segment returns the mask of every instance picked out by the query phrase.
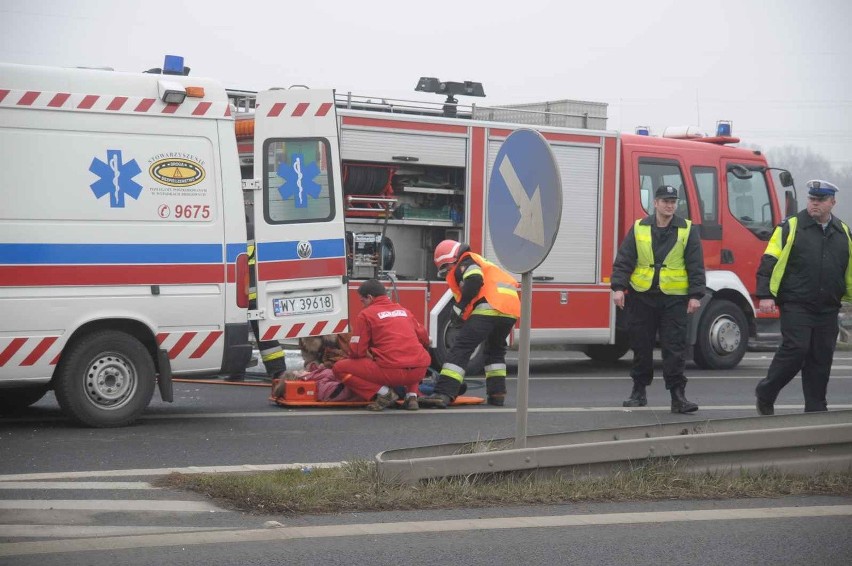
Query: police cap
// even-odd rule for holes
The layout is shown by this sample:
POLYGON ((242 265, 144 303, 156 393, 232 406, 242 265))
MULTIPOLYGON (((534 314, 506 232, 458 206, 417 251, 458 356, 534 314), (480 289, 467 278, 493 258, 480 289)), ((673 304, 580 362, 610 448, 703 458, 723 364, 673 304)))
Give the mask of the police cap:
POLYGON ((655 194, 655 199, 678 199, 678 190, 674 187, 670 185, 662 185, 656 189, 655 194))
POLYGON ((808 194, 810 195, 819 197, 834 196, 838 189, 835 185, 826 181, 818 180, 812 180, 807 182, 808 194))

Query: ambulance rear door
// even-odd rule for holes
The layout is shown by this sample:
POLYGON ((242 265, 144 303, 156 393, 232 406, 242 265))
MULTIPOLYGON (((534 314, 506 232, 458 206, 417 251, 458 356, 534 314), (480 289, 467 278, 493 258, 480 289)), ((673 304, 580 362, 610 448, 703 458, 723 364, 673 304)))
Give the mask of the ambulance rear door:
POLYGON ((258 320, 261 340, 280 340, 344 332, 348 330, 348 314, 343 202, 337 119, 333 90, 291 89, 263 91, 258 94, 255 116, 254 164, 254 229, 256 248, 257 308, 249 315, 258 320))

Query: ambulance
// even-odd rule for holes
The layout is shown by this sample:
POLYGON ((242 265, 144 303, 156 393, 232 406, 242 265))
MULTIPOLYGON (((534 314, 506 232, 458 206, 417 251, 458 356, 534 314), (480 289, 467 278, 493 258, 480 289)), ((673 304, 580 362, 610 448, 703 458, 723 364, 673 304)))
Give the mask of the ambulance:
POLYGON ((255 139, 260 152, 257 179, 272 179, 272 184, 242 179, 232 110, 225 89, 217 82, 188 76, 181 57, 167 57, 165 68, 143 74, 106 70, 0 65, 0 330, 0 412, 7 415, 32 404, 52 389, 64 413, 83 426, 110 427, 132 424, 149 404, 157 388, 163 401, 173 401, 172 377, 234 374, 244 371, 252 353, 249 318, 256 320, 261 334, 273 333, 287 320, 289 338, 345 331, 348 323, 345 249, 337 119, 332 90, 273 90, 257 93, 258 105, 270 110, 256 120, 255 139), (257 304, 249 309, 249 263, 247 259, 247 220, 253 227, 257 264, 257 304), (246 218, 245 201, 257 200, 256 217, 246 218))

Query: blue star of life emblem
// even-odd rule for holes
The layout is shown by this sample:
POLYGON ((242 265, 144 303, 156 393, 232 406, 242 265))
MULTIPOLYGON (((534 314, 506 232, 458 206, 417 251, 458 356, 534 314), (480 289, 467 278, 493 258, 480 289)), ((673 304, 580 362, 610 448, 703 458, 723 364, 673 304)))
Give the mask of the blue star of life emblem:
POLYGON ((125 208, 125 194, 138 200, 143 187, 132 178, 142 171, 134 158, 124 164, 121 150, 107 150, 107 161, 104 162, 97 158, 93 158, 89 171, 99 176, 99 180, 89 186, 97 199, 109 194, 110 208, 125 208))
POLYGON ((322 188, 314 179, 320 171, 316 161, 305 164, 303 154, 294 154, 291 164, 282 163, 277 170, 277 174, 285 180, 278 189, 282 199, 286 200, 292 197, 297 208, 306 208, 308 204, 308 195, 315 199, 319 198, 322 188))

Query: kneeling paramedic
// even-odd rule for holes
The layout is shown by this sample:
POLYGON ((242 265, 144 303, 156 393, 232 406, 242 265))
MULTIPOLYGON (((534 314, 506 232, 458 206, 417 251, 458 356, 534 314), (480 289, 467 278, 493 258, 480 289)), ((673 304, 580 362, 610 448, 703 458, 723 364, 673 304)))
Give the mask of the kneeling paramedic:
POLYGON ((394 404, 399 398, 393 388, 400 387, 407 390, 403 408, 407 410, 418 410, 416 393, 419 383, 425 375, 431 360, 428 350, 429 338, 425 329, 407 309, 389 299, 382 283, 376 279, 368 279, 357 288, 363 307, 356 317, 350 342, 349 358, 338 360, 333 367, 334 376, 362 398, 373 401, 367 408, 373 411, 380 411, 394 404))
POLYGON ((433 393, 420 399, 420 404, 425 407, 446 408, 460 394, 465 375, 465 369, 474 351, 485 340, 484 362, 485 367, 487 402, 492 405, 503 407, 506 395, 506 367, 505 358, 508 337, 520 315, 520 302, 517 290, 519 284, 512 276, 484 258, 471 252, 468 245, 452 240, 444 240, 435 247, 434 260, 439 276, 445 276, 456 303, 453 308, 453 324, 461 324, 461 328, 443 365, 433 393))

